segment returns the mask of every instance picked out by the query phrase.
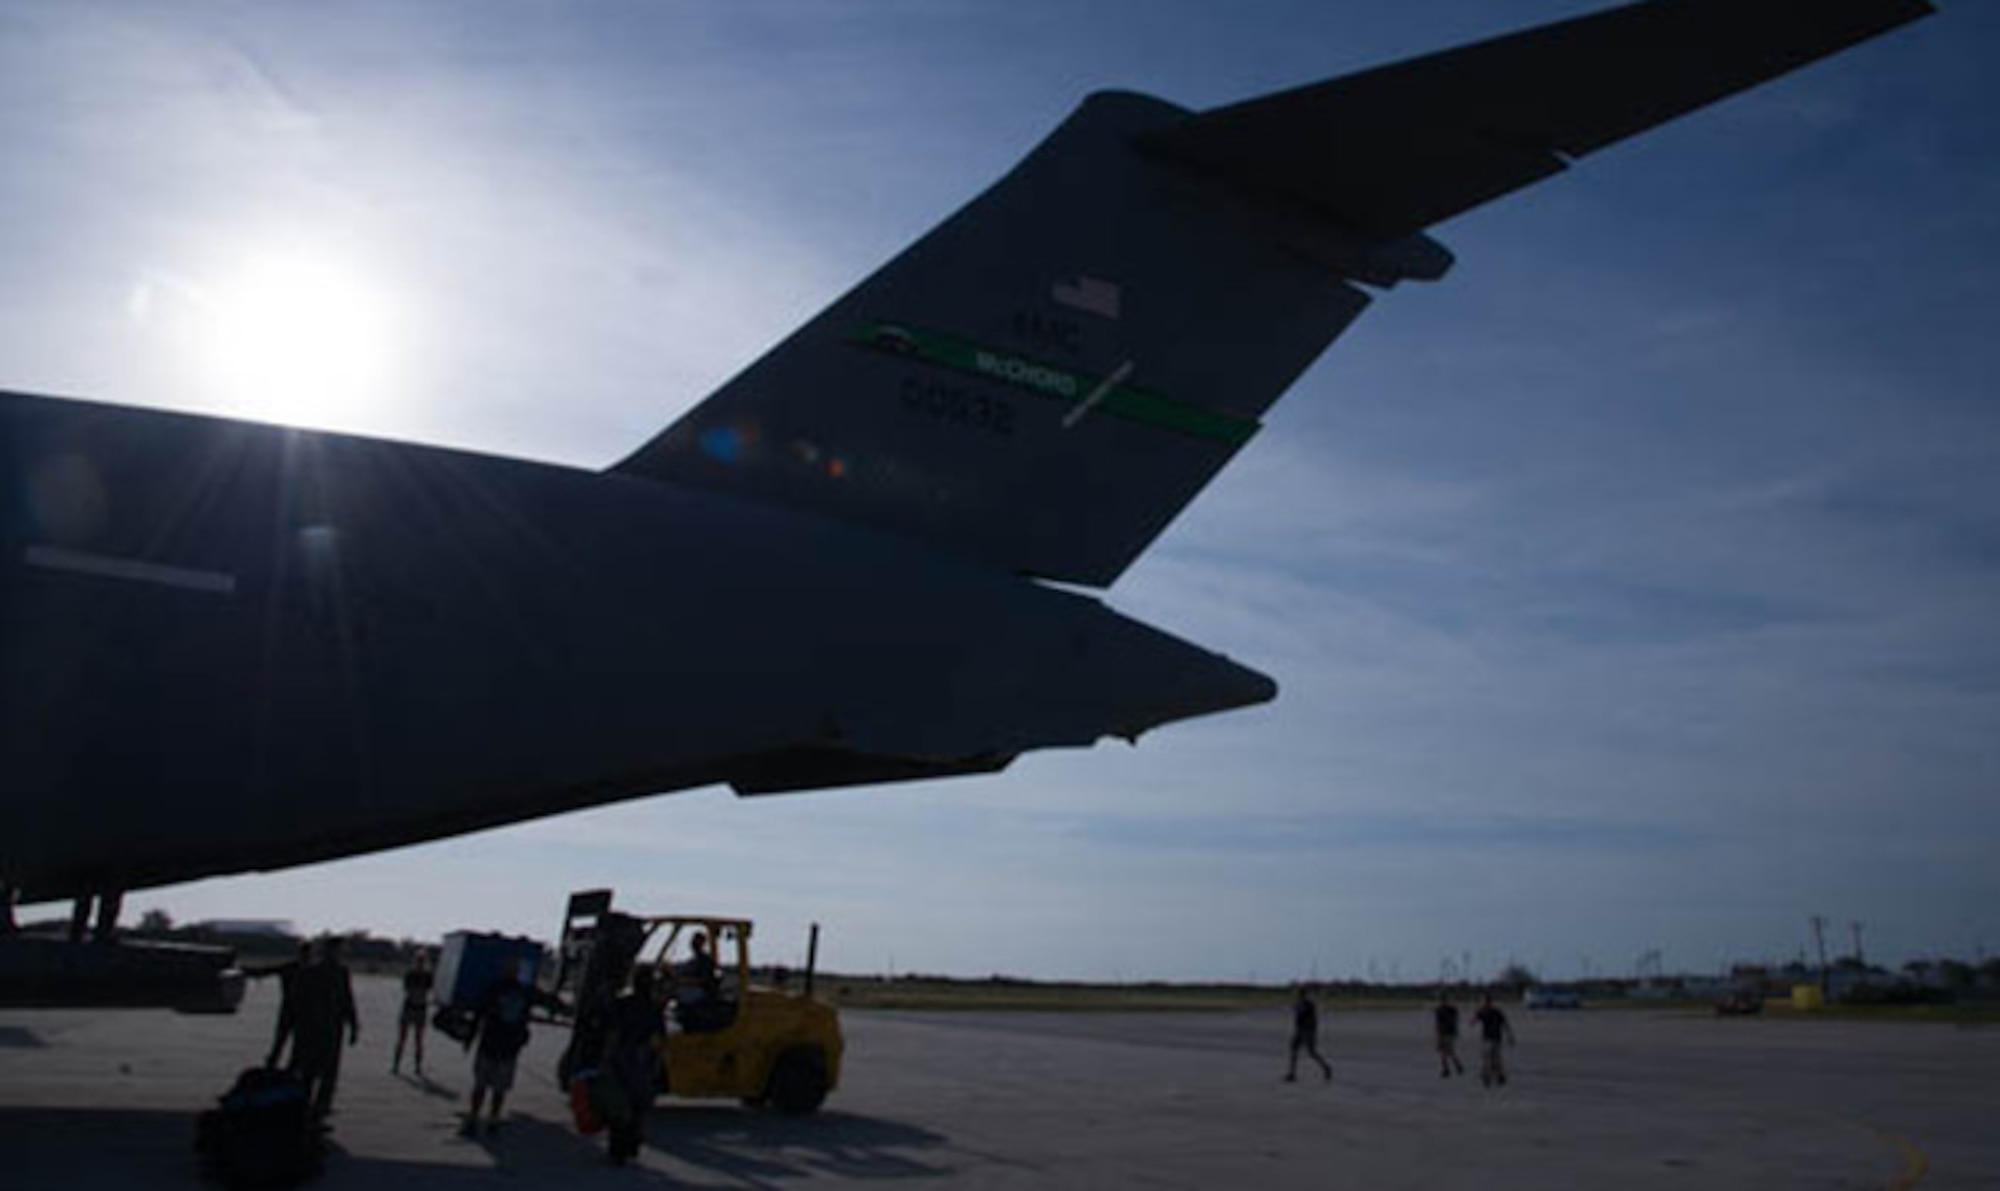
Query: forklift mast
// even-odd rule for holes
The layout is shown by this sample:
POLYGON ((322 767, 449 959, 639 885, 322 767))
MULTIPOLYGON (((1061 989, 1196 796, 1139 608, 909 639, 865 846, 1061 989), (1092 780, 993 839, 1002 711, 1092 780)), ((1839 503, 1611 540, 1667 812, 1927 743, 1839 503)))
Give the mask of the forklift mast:
POLYGON ((612 890, 587 890, 570 895, 559 945, 559 959, 554 991, 559 999, 573 1008, 572 1037, 560 1064, 559 1078, 566 1087, 572 1073, 601 1051, 613 1004, 628 977, 649 932, 643 920, 611 910, 612 890))

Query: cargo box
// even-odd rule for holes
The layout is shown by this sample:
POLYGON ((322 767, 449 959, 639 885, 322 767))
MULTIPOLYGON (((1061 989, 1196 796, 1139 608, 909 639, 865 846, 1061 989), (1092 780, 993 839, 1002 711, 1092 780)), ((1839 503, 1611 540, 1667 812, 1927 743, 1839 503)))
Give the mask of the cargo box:
POLYGON ((439 1007, 475 1010, 481 1006, 489 990, 509 972, 525 962, 529 967, 523 978, 532 986, 538 974, 543 957, 543 946, 532 939, 488 933, 457 931, 446 935, 438 961, 432 999, 439 1007))

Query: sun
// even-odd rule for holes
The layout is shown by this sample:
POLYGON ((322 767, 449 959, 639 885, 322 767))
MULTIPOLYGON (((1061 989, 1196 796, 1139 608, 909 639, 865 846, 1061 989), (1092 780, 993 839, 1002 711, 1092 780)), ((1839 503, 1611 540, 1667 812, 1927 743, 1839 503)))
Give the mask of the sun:
POLYGON ((390 294, 361 271, 332 254, 290 247, 251 254, 234 273, 200 287, 198 350, 203 378, 229 406, 269 420, 308 425, 340 425, 363 419, 386 402, 398 355, 395 341, 396 319, 390 294))

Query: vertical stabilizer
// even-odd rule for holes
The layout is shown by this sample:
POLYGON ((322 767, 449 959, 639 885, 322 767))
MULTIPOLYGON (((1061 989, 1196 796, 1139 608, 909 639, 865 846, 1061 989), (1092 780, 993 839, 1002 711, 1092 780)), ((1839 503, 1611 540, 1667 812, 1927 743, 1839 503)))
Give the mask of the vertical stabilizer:
POLYGON ((616 469, 621 472, 714 486, 904 533, 1021 573, 1091 585, 1109 584, 1258 429, 1258 417, 1363 308, 1368 297, 1290 240, 1304 230, 1232 191, 1157 162, 1134 145, 1140 134, 1181 123, 1185 110, 1142 96, 1108 92, 1093 97, 1004 179, 837 302, 616 469))

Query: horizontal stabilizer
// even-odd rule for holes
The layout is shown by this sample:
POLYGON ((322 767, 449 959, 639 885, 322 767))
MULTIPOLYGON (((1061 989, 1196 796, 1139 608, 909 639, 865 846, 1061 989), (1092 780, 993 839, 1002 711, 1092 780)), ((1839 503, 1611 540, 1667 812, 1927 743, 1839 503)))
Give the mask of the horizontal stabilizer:
POLYGON ((1533 29, 1213 110, 1146 138, 1146 145, 1164 158, 1303 205, 1353 231, 1382 238, 1407 235, 1561 171, 1569 159, 1584 155, 1933 12, 1926 0, 1653 0, 1533 29))

